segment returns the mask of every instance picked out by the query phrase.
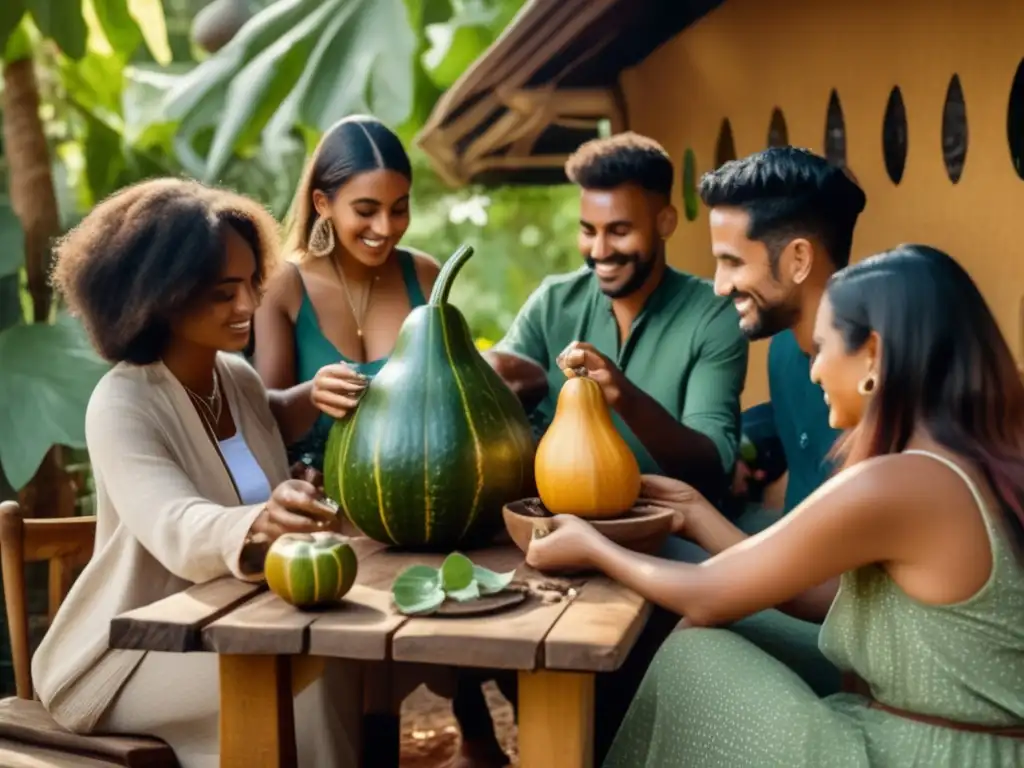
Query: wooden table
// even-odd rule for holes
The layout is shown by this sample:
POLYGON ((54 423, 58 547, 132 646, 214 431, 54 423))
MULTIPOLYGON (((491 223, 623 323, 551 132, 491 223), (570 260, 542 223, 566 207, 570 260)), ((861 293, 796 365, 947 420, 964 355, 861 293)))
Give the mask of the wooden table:
MULTIPOLYGON (((290 682, 290 658, 303 654, 352 660, 356 663, 413 662, 459 667, 481 667, 518 671, 518 732, 521 765, 531 768, 590 768, 593 763, 594 674, 615 670, 623 663, 648 617, 651 605, 634 593, 602 576, 574 579, 575 596, 549 602, 531 593, 521 605, 486 617, 405 617, 391 604, 390 587, 396 574, 411 563, 439 566, 442 556, 393 552, 363 537, 354 541, 360 561, 357 582, 340 607, 324 612, 299 612, 260 585, 227 578, 209 582, 115 618, 111 624, 110 647, 171 652, 207 651, 219 654, 221 693, 221 768, 287 768, 295 764, 295 741, 290 682)), ((517 570, 516 581, 547 580, 524 564, 521 551, 509 545, 467 552, 475 563, 499 571, 517 570)))

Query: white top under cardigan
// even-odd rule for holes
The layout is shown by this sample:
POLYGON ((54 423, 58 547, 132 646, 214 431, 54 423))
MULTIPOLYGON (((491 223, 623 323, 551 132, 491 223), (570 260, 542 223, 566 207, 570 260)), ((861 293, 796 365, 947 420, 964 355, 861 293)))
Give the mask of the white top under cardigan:
MULTIPOLYGON (((96 484, 97 533, 93 557, 68 594, 32 661, 33 681, 43 704, 59 724, 78 732, 90 732, 146 652, 108 649, 110 622, 116 615, 151 603, 200 583, 230 574, 254 582, 263 574, 242 575, 238 564, 243 542, 263 503, 241 504, 232 480, 182 385, 161 362, 147 366, 117 365, 103 377, 90 398, 86 419, 86 438, 96 484)), ((289 477, 285 447, 259 376, 242 358, 222 353, 217 358, 218 371, 239 430, 271 489, 289 477)))

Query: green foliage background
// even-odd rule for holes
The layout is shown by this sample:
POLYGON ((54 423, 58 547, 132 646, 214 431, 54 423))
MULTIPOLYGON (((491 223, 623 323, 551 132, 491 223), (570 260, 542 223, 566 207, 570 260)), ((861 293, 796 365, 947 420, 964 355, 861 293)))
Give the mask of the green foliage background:
MULTIPOLYGON (((453 289, 453 301, 463 310, 475 334, 485 342, 499 339, 526 298, 546 274, 575 268, 576 191, 570 187, 481 189, 446 187, 411 141, 439 97, 492 42, 520 9, 523 0, 194 0, 3 0, 0 12, 0 47, 7 62, 28 56, 34 59, 63 230, 75 225, 95 203, 123 186, 154 175, 183 174, 226 186, 262 201, 280 219, 286 212, 306 156, 325 128, 347 113, 370 112, 391 124, 407 142, 414 165, 413 218, 406 242, 443 260, 464 242, 478 251, 453 289), (243 6, 254 15, 229 44, 212 56, 203 55, 191 38, 192 21, 207 5, 206 17, 243 6)), ((8 203, 5 152, 0 145, 0 472, 16 490, 28 482, 52 444, 84 448, 84 402, 105 366, 92 355, 74 321, 56 309, 46 328, 28 328, 32 302, 26 292, 20 226, 8 203)))

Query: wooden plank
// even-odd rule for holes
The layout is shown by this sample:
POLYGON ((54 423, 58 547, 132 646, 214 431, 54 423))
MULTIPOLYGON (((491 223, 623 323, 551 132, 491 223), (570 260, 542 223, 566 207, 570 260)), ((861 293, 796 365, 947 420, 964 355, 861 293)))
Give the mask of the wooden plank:
POLYGON ((203 649, 221 654, 251 654, 296 655, 306 653, 306 628, 318 617, 319 613, 299 610, 286 602, 273 593, 268 591, 204 627, 202 631, 203 649))
POLYGON ((651 604, 631 590, 605 577, 596 577, 585 584, 568 607, 560 616, 544 642, 544 665, 546 669, 588 672, 608 672, 618 669, 631 651, 651 612, 651 604))
POLYGON ((0 700, 0 738, 21 744, 102 758, 129 768, 177 768, 177 761, 170 747, 156 739, 143 737, 88 735, 77 734, 63 728, 55 722, 39 701, 13 698, 0 700))
POLYGON ((201 634, 203 627, 228 613, 266 589, 265 584, 244 582, 230 576, 195 586, 148 605, 117 616, 111 622, 109 644, 111 648, 179 652, 202 650, 201 634))
POLYGON ((520 672, 518 676, 518 745, 520 764, 532 768, 593 768, 595 678, 593 674, 543 671, 520 672))
POLYGON ((356 584, 346 596, 341 606, 334 608, 318 617, 309 627, 308 653, 312 655, 362 660, 382 661, 388 658, 390 640, 395 631, 408 620, 393 607, 389 587, 385 589, 356 584))
POLYGON ((112 768, 120 764, 97 758, 69 753, 64 753, 0 739, 0 765, 4 768, 112 768))
MULTIPOLYGON (((569 601, 546 602, 531 593, 525 602, 518 607, 491 615, 475 617, 411 617, 394 634, 392 641, 392 658, 396 661, 507 669, 531 670, 538 667, 545 637, 567 606, 569 601)), ((516 581, 540 583, 553 581, 524 565, 522 553, 516 548, 510 546, 467 553, 475 563, 500 572, 516 569, 516 581)), ((437 565, 443 558, 439 558, 434 562, 428 560, 426 564, 437 565)))
POLYGON ((220 768, 294 768, 297 764, 297 749, 295 737, 291 665, 288 657, 221 655, 219 659, 220 701, 219 729, 220 739, 220 768))
POLYGON ((309 631, 309 653, 313 655, 364 660, 382 661, 388 658, 392 634, 408 619, 392 605, 391 586, 396 575, 408 565, 437 559, 437 556, 426 556, 389 550, 382 544, 373 549, 363 546, 356 583, 346 596, 342 605, 326 612, 311 625, 309 631))

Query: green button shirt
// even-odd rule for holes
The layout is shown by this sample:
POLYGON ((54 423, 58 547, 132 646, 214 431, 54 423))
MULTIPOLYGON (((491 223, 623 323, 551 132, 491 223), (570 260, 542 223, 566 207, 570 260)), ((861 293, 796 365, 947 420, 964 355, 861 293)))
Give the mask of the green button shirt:
MULTIPOLYGON (((739 328, 738 317, 730 300, 715 296, 711 283, 669 267, 632 326, 625 343, 620 343, 618 327, 609 299, 600 290, 596 279, 586 266, 575 272, 546 278, 526 302, 503 339, 494 348, 529 358, 547 370, 550 391, 530 417, 539 433, 551 423, 559 391, 566 380, 555 359, 573 341, 589 342, 617 365, 627 378, 659 403, 675 420, 710 437, 719 451, 724 472, 731 473, 736 458, 740 417, 739 399, 747 371, 748 343, 739 328)), ((662 474, 662 470, 626 424, 613 412, 613 422, 634 453, 643 473, 662 474)))

